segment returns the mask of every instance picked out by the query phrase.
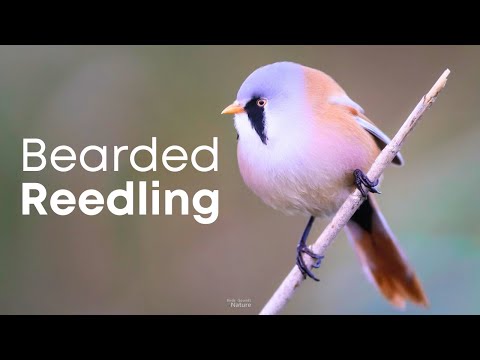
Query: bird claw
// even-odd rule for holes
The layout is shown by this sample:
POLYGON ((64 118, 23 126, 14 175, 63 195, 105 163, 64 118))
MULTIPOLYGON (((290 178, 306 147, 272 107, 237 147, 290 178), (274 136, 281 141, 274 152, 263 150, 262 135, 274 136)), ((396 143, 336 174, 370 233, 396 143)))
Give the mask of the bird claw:
POLYGON ((361 170, 357 169, 356 169, 353 174, 355 178, 355 184, 358 189, 361 193, 364 198, 367 198, 368 192, 380 194, 382 193, 375 187, 379 184, 379 179, 376 179, 378 180, 372 182, 361 170), (366 187, 367 191, 365 189, 366 187))
POLYGON ((297 254, 296 263, 304 278, 305 279, 309 277, 316 281, 320 281, 306 265, 302 255, 305 254, 309 255, 311 258, 316 259, 316 263, 311 266, 314 268, 319 268, 321 264, 321 260, 325 257, 320 255, 316 254, 309 248, 306 245, 300 244, 297 248, 297 254))
POLYGON ((312 265, 312 267, 317 269, 320 268, 322 260, 324 259, 324 256, 320 256, 316 259, 318 260, 312 265))

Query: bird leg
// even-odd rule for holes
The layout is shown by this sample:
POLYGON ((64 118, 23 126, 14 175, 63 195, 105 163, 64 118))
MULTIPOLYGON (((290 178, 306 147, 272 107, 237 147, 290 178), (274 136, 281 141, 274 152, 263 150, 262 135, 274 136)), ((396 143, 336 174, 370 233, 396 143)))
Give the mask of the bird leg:
POLYGON ((370 192, 380 194, 382 193, 376 189, 376 187, 379 183, 379 182, 378 178, 376 181, 372 182, 361 170, 357 169, 353 172, 353 174, 355 178, 355 184, 358 189, 361 193, 364 198, 367 198, 367 194, 369 194, 365 191, 364 187, 370 192))
POLYGON ((306 242, 315 218, 314 216, 311 216, 305 228, 301 238, 297 246, 297 252, 296 263, 305 279, 306 279, 307 275, 315 281, 320 281, 311 271, 306 265, 303 258, 303 254, 306 254, 313 258, 317 260, 313 266, 315 268, 320 268, 321 261, 324 257, 320 255, 316 254, 307 246, 306 242))

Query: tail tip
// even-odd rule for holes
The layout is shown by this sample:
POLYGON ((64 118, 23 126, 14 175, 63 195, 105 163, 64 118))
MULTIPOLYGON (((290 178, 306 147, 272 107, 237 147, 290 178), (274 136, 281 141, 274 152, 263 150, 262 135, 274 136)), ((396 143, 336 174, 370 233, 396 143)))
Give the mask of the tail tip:
POLYGON ((391 304, 397 309, 403 311, 405 311, 407 307, 407 301, 409 301, 413 304, 423 308, 424 310, 429 309, 430 305, 429 301, 425 295, 426 294, 421 294, 421 297, 403 296, 399 294, 395 294, 394 296, 388 299, 391 304))

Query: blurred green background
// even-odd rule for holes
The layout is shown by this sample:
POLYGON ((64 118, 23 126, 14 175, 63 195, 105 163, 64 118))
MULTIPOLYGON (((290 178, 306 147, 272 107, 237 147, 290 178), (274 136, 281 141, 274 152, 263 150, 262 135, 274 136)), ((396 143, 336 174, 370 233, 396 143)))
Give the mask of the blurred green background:
MULTIPOLYGON (((220 111, 234 100, 240 84, 256 67, 285 59, 318 68, 333 76, 387 134, 393 135, 422 96, 447 66, 453 71, 447 87, 404 146, 405 167, 388 169, 379 199, 383 211, 423 283, 432 305, 427 311, 408 306, 406 313, 425 314, 480 313, 480 191, 480 124, 478 113, 480 87, 480 47, 466 46, 34 46, 0 47, 0 190, 0 314, 64 314, 256 314, 294 264, 295 247, 307 219, 300 217, 287 217, 263 205, 242 183, 236 160, 236 135, 231 117, 220 116, 220 111), (32 181, 44 184, 50 194, 61 187, 79 194, 87 188, 96 188, 104 194, 125 185, 126 180, 147 180, 160 179, 160 189, 185 189, 191 196, 201 188, 220 190, 220 216, 213 225, 200 225, 190 216, 146 216, 116 217, 105 211, 94 217, 85 216, 77 209, 71 216, 21 216, 21 183, 32 181), (141 174, 132 170, 127 161, 118 173, 87 173, 78 165, 66 174, 50 169, 37 173, 22 173, 22 137, 43 138, 49 151, 61 144, 72 146, 78 152, 87 145, 146 145, 156 135, 159 149, 176 143, 190 151, 219 137, 219 173, 198 173, 190 164, 184 172, 173 174, 161 169, 156 173, 141 174), (230 309, 227 298, 251 299, 252 308, 230 309)), ((286 314, 397 314, 366 279, 343 233, 329 250, 318 273, 321 283, 305 282, 287 308, 286 314)), ((320 233, 326 221, 318 221, 310 240, 320 233)))

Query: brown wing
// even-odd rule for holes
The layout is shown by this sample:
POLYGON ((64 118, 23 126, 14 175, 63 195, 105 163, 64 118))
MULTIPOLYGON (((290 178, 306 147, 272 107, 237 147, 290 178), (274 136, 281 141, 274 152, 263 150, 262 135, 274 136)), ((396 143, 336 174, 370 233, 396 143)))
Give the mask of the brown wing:
MULTIPOLYGON (((392 140, 376 126, 363 114, 358 114, 360 115, 355 116, 356 121, 367 131, 373 136, 376 142, 380 149, 382 149, 392 140)), ((391 163, 401 166, 405 163, 402 156, 399 152, 396 156, 391 163)))
MULTIPOLYGON (((343 106, 348 108, 350 112, 354 115, 356 121, 368 132, 373 136, 376 142, 380 149, 382 149, 392 140, 382 131, 370 120, 364 115, 364 110, 356 103, 352 100, 346 95, 332 97, 329 101, 333 104, 343 106)), ((404 164, 403 156, 398 152, 397 155, 392 162, 392 163, 400 166, 404 164)))

